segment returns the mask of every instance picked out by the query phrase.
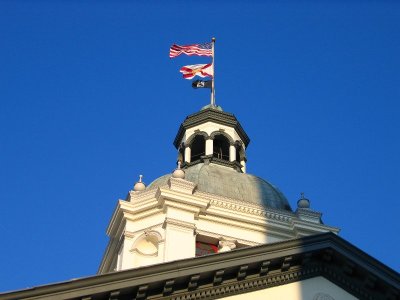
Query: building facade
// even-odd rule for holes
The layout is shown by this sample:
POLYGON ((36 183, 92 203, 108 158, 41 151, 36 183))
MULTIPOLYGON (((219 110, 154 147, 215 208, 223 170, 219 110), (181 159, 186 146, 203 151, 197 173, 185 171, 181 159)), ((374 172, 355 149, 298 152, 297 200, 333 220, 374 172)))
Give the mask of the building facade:
POLYGON ((140 180, 129 193, 127 199, 119 201, 107 232, 110 237, 110 242, 99 270, 100 274, 186 258, 193 258, 201 255, 228 251, 245 247, 277 242, 309 235, 327 232, 337 233, 340 229, 322 224, 321 214, 310 209, 310 202, 306 199, 300 199, 296 212, 293 212, 286 198, 274 185, 259 177, 246 173, 246 149, 250 141, 246 133, 234 115, 225 112, 219 107, 207 106, 200 111, 187 117, 181 125, 174 141, 178 154, 178 167, 173 173, 162 176, 146 187, 140 180))
POLYGON ((0 294, 0 299, 72 299, 76 300, 133 299, 259 299, 326 300, 381 299, 400 300, 400 275, 338 236, 339 228, 323 224, 320 213, 311 209, 310 201, 302 196, 297 203, 297 207, 294 211, 281 191, 268 181, 246 172, 246 151, 250 139, 234 115, 223 111, 220 107, 206 106, 198 112, 188 116, 182 123, 174 140, 177 151, 177 168, 171 173, 160 177, 147 186, 143 182, 141 177, 125 199, 118 201, 107 230, 110 239, 96 276, 7 293, 0 294))

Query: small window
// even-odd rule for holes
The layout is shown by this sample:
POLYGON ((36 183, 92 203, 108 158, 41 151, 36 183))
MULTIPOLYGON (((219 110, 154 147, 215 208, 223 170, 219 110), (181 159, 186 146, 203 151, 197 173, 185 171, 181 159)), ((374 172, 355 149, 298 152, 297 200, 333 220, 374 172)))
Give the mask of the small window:
POLYGON ((225 136, 221 135, 216 135, 213 142, 213 156, 217 158, 229 161, 229 151, 230 145, 229 141, 225 136))
POLYGON ((196 242, 196 257, 211 254, 218 253, 218 246, 210 243, 200 242, 196 242))

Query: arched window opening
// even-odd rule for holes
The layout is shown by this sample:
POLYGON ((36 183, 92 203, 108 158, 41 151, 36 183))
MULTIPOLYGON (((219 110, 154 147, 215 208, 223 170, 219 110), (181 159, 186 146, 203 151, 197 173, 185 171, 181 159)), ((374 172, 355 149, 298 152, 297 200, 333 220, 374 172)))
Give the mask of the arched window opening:
POLYGON ((197 135, 194 139, 191 145, 191 162, 195 161, 200 159, 200 157, 205 155, 205 140, 204 136, 200 135, 197 135))
POLYGON ((226 240, 222 238, 217 238, 198 234, 196 237, 196 254, 195 252, 196 257, 201 256, 208 255, 221 252, 230 251, 239 248, 247 247, 250 246, 241 243, 235 240, 226 240))
POLYGON ((196 257, 207 255, 211 254, 218 253, 218 246, 210 243, 200 242, 196 242, 196 257))
POLYGON ((229 161, 229 149, 230 145, 229 141, 225 136, 221 135, 217 135, 214 137, 213 146, 213 156, 217 158, 229 161))
POLYGON ((211 254, 218 253, 218 239, 200 235, 199 234, 196 238, 196 254, 195 252, 196 257, 207 255, 211 254))

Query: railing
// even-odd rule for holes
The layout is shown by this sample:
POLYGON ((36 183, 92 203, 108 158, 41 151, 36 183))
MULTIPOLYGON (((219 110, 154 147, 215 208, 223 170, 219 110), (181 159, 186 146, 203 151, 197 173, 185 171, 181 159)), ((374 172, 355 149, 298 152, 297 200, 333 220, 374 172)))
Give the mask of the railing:
POLYGON ((203 153, 197 153, 193 155, 191 155, 191 162, 198 160, 202 157, 200 156, 204 156, 205 154, 205 152, 201 152, 203 153))
POLYGON ((225 160, 229 161, 229 155, 225 155, 219 152, 215 152, 213 153, 213 157, 214 157, 225 160))
MULTIPOLYGON (((229 155, 226 155, 219 152, 213 152, 213 157, 224 160, 229 161, 229 155)), ((197 153, 193 155, 191 155, 191 162, 198 160, 203 156, 205 155, 205 152, 200 152, 202 153, 197 153)))

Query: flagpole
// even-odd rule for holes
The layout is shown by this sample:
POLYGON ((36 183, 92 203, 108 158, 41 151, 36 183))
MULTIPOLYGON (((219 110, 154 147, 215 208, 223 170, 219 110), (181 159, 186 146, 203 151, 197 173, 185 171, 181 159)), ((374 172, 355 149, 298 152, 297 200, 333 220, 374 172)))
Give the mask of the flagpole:
POLYGON ((212 67, 213 75, 212 79, 211 96, 211 106, 215 106, 215 66, 214 68, 215 60, 214 58, 215 54, 215 42, 216 40, 213 36, 212 41, 212 67))

